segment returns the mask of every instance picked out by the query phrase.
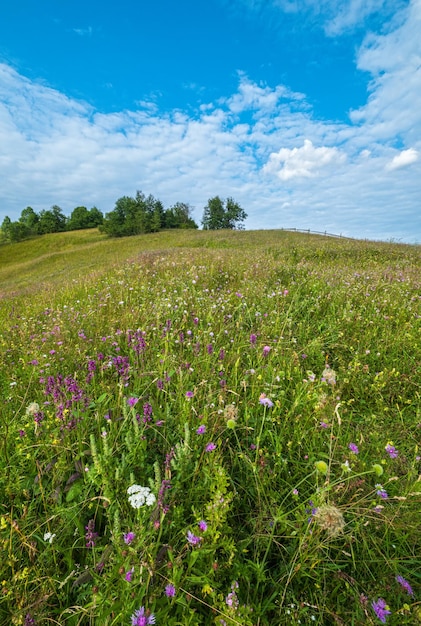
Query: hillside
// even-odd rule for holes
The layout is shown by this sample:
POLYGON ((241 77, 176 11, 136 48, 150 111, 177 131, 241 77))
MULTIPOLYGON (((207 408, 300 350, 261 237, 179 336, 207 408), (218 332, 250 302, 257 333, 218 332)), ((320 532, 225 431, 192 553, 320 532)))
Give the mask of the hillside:
POLYGON ((91 230, 52 235, 0 248, 0 389, 3 400, 0 428, 0 541, 2 546, 0 624, 42 624, 115 626, 125 624, 249 626, 298 625, 421 624, 420 441, 421 413, 421 258, 419 246, 348 240, 280 231, 177 231, 113 240, 91 230))

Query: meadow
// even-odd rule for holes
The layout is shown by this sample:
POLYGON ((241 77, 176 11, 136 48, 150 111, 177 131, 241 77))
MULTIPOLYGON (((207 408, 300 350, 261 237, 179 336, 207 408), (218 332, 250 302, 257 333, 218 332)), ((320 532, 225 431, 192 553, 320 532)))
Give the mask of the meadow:
POLYGON ((229 626, 421 624, 421 404, 421 247, 340 239, 279 231, 173 231, 113 240, 93 230, 55 234, 0 247, 0 385, 2 400, 0 424, 0 625, 131 626, 229 626))

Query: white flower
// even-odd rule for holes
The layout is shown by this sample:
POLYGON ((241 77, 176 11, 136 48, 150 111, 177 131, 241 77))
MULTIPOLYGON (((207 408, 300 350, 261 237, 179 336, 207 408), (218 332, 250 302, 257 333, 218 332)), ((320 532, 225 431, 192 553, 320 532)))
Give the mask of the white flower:
POLYGON ((134 484, 127 489, 127 493, 129 494, 129 502, 133 508, 139 508, 145 504, 148 506, 152 506, 156 502, 156 498, 149 488, 134 484))
POLYGON ((44 541, 48 541, 51 545, 56 535, 55 533, 46 532, 43 537, 44 541))
POLYGON ((40 408, 38 403, 34 402, 31 402, 26 409, 26 415, 30 415, 32 416, 39 412, 40 408))

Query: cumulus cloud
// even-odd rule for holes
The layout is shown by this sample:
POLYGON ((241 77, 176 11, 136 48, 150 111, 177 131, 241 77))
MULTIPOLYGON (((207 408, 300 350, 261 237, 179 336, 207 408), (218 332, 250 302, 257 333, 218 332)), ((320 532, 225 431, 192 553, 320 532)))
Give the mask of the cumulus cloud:
POLYGON ((346 155, 333 146, 333 148, 324 146, 318 147, 314 147, 312 141, 305 139, 302 147, 290 149, 282 148, 276 153, 271 153, 268 161, 263 168, 265 172, 274 173, 283 181, 287 181, 293 178, 300 177, 311 177, 321 173, 328 166, 344 163, 346 159, 346 155))
POLYGON ((6 64, 0 64, 0 165, 2 176, 0 191, 0 222, 6 214, 16 220, 24 207, 30 205, 37 211, 58 203, 67 215, 77 205, 96 206, 105 213, 112 210, 117 197, 135 194, 137 189, 156 195, 167 205, 177 201, 189 202, 194 208, 194 217, 199 222, 207 199, 215 194, 234 197, 248 213, 247 228, 297 227, 366 238, 421 240, 421 217, 419 213, 421 134, 421 111, 418 103, 421 87, 419 34, 421 25, 421 0, 413 0, 390 32, 367 37, 357 56, 358 67, 373 76, 366 105, 352 112, 349 122, 333 123, 315 117, 304 95, 295 93, 285 85, 272 86, 256 84, 241 73, 237 90, 229 96, 204 105, 194 112, 172 111, 164 113, 151 102, 138 102, 138 108, 106 114, 36 81, 30 80, 6 64))
POLYGON ((394 156, 392 160, 386 164, 386 170, 390 171, 405 167, 417 161, 419 157, 419 153, 411 147, 410 149, 404 150, 395 156, 394 156))

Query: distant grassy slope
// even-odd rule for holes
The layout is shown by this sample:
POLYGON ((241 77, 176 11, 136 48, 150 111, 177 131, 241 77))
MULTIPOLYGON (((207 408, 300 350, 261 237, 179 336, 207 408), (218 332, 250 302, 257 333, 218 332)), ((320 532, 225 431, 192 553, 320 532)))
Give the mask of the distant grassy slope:
POLYGON ((100 275, 114 265, 133 259, 146 252, 168 251, 174 248, 202 248, 206 250, 243 249, 245 255, 255 249, 269 251, 277 260, 283 257, 298 261, 315 260, 320 261, 360 256, 364 266, 369 262, 374 264, 394 262, 406 266, 419 258, 421 248, 414 246, 343 239, 335 239, 314 235, 295 233, 279 230, 245 231, 164 231, 159 233, 123 238, 111 239, 94 229, 51 234, 14 244, 0 245, 0 298, 35 293, 42 289, 59 288, 69 281, 100 275))

